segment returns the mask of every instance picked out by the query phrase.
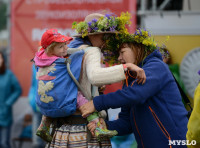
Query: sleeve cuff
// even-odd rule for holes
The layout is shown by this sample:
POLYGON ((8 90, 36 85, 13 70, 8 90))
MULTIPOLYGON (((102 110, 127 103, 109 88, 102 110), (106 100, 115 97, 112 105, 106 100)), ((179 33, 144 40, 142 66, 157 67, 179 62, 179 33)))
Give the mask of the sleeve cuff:
POLYGON ((93 98, 93 103, 96 110, 99 111, 103 110, 103 108, 101 106, 102 102, 102 98, 100 96, 96 96, 98 97, 93 98))

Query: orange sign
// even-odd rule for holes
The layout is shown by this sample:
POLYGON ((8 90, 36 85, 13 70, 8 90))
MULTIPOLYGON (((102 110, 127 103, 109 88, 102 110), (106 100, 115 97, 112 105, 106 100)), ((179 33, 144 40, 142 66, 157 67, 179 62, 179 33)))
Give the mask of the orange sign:
POLYGON ((57 28, 61 33, 71 35, 76 34, 71 28, 73 21, 80 21, 84 20, 85 16, 91 13, 96 12, 104 12, 102 11, 111 12, 120 15, 121 12, 130 12, 132 15, 132 26, 129 28, 132 33, 136 27, 136 0, 12 0, 11 19, 11 68, 18 78, 23 89, 23 96, 27 96, 31 81, 31 67, 32 63, 30 61, 33 57, 38 48, 41 37, 44 31, 48 28, 57 28))

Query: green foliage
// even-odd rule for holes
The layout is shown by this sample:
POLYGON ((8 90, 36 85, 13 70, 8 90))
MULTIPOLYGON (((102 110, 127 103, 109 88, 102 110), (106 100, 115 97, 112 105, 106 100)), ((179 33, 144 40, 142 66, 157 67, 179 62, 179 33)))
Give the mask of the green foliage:
POLYGON ((92 21, 88 22, 83 21, 78 23, 76 22, 75 21, 72 25, 72 29, 75 29, 77 33, 82 35, 82 37, 84 37, 88 35, 88 34, 100 32, 113 32, 128 33, 126 27, 125 29, 125 25, 130 25, 131 23, 130 18, 131 20, 131 14, 127 12, 126 13, 122 12, 121 15, 122 16, 117 17, 116 15, 112 14, 105 14, 105 16, 99 18, 98 20, 94 18, 92 21))
POLYGON ((6 14, 7 10, 7 6, 4 2, 0 2, 0 30, 5 29, 7 24, 7 19, 6 14))
POLYGON ((143 44, 145 47, 146 52, 152 52, 158 48, 157 44, 154 40, 150 33, 148 31, 139 28, 139 29, 136 30, 134 34, 124 33, 115 34, 113 37, 110 37, 106 39, 104 39, 106 43, 106 49, 103 54, 104 54, 105 60, 106 61, 112 65, 112 64, 117 63, 117 61, 119 54, 118 55, 121 46, 125 43, 139 44, 143 44))

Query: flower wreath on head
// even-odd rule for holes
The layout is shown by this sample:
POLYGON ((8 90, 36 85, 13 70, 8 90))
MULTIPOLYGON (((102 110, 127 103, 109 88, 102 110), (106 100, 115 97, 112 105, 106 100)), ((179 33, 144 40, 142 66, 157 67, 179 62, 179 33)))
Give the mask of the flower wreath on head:
POLYGON ((115 16, 117 15, 111 14, 106 14, 102 17, 101 17, 97 20, 98 19, 94 19, 90 22, 83 21, 78 23, 77 22, 73 22, 72 27, 72 29, 75 29, 78 34, 82 34, 82 37, 84 37, 88 35, 89 34, 93 33, 108 32, 122 33, 126 33, 128 32, 126 27, 125 26, 132 23, 131 22, 130 20, 131 18, 131 14, 127 12, 125 14, 123 11, 119 17, 115 16))
POLYGON ((161 50, 163 49, 159 47, 152 36, 151 36, 150 32, 144 29, 139 29, 141 28, 137 29, 136 30, 134 34, 125 33, 119 34, 117 34, 111 38, 104 39, 106 40, 106 50, 105 48, 103 55, 104 53, 105 61, 109 63, 109 64, 113 64, 118 63, 117 58, 118 60, 119 50, 120 46, 125 43, 142 44, 145 46, 145 52, 147 53, 151 52, 150 53, 157 49, 159 50, 161 54, 166 54, 161 50))

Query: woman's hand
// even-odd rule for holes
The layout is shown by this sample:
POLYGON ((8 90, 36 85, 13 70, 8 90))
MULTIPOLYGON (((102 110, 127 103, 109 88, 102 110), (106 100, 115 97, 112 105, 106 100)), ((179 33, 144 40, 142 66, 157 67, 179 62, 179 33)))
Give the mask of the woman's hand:
POLYGON ((94 103, 93 105, 93 101, 94 100, 90 101, 80 107, 79 110, 81 111, 82 115, 84 118, 88 116, 87 115, 94 112, 95 110, 94 103))
POLYGON ((138 84, 142 83, 143 85, 146 81, 146 76, 144 70, 136 65, 131 63, 126 63, 126 65, 127 69, 131 71, 136 72, 136 76, 137 82, 138 84))
MULTIPOLYGON (((95 136, 95 130, 97 126, 95 122, 91 121, 92 122, 89 122, 87 126, 93 136, 95 136)), ((99 118, 99 121, 103 127, 107 129, 107 127, 103 118, 99 118)))

